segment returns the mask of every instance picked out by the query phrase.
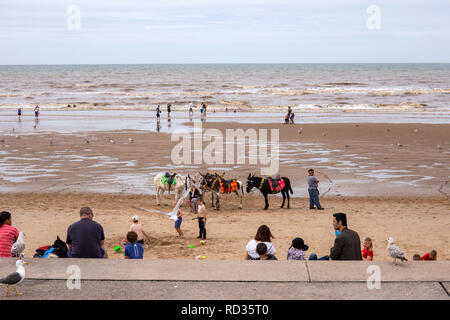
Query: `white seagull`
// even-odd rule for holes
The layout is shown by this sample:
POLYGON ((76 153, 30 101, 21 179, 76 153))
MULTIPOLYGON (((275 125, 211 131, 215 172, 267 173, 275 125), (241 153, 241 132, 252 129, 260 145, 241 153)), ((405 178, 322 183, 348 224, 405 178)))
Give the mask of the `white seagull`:
POLYGON ((399 259, 403 261, 407 261, 407 260, 403 251, 398 247, 394 244, 394 239, 391 237, 390 236, 387 240, 388 244, 387 249, 387 253, 390 257, 394 258, 394 264, 396 263, 396 259, 399 259))
POLYGON ((24 264, 28 264, 28 262, 24 262, 23 260, 18 260, 16 261, 16 265, 17 269, 16 272, 12 273, 7 276, 3 278, 0 278, 0 284, 5 284, 7 285, 7 289, 6 296, 10 295, 9 285, 15 286, 14 287, 16 295, 22 295, 23 293, 18 292, 16 286, 21 283, 24 279, 25 277, 25 273, 24 264))
POLYGON ((22 256, 25 249, 25 245, 24 240, 23 238, 24 234, 23 232, 19 232, 19 235, 17 241, 12 245, 11 250, 11 254, 16 257, 20 257, 19 258, 22 256))

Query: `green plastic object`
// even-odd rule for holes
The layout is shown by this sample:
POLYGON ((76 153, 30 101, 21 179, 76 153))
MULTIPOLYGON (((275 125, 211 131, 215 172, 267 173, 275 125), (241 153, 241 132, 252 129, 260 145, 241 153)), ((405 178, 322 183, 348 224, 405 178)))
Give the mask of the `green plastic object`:
POLYGON ((114 251, 116 253, 121 253, 122 252, 122 248, 119 246, 115 246, 114 251))
POLYGON ((190 245, 187 247, 193 248, 196 246, 194 245, 190 245))

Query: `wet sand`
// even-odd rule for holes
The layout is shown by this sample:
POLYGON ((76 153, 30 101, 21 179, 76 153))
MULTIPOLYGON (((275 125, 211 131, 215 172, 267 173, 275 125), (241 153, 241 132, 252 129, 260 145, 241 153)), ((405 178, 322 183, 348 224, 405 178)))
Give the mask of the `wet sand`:
MULTIPOLYGON (((315 167, 322 195, 337 196, 446 196, 450 195, 449 173, 450 169, 450 124, 371 124, 367 123, 353 124, 297 124, 293 125, 269 124, 207 123, 202 124, 204 129, 216 128, 225 136, 226 129, 279 129, 280 141, 280 175, 291 178, 295 196, 307 197, 305 176, 307 169, 315 167)), ((249 173, 260 173, 261 164, 250 164, 247 157, 244 164, 192 164, 173 165, 171 159, 171 151, 178 141, 171 141, 171 134, 142 131, 121 130, 117 131, 76 133, 72 134, 54 133, 19 134, 3 135, 0 139, 0 192, 77 192, 84 191, 153 194, 153 178, 155 174, 167 171, 195 174, 199 171, 213 171, 228 172, 226 177, 234 177, 245 181, 249 173)))

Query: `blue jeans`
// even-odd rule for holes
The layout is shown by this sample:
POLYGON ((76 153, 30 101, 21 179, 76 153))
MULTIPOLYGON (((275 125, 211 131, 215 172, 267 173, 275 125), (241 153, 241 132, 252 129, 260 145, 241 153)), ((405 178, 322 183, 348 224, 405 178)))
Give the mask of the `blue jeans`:
POLYGON ((310 198, 310 207, 311 209, 315 207, 313 206, 317 206, 317 208, 321 208, 321 206, 319 200, 319 191, 316 189, 308 189, 309 194, 310 198))
POLYGON ((320 258, 319 259, 315 253, 311 253, 308 260, 330 260, 328 255, 324 256, 320 258))

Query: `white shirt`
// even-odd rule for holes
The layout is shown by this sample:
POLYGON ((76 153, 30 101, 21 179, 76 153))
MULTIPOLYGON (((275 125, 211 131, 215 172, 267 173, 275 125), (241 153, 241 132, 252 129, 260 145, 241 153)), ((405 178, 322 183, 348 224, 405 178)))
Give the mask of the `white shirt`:
MULTIPOLYGON (((247 252, 250 257, 255 259, 260 258, 260 257, 256 251, 256 249, 257 245, 261 242, 257 242, 257 241, 253 239, 249 241, 246 247, 247 252)), ((269 254, 274 255, 276 251, 272 243, 270 242, 263 242, 266 244, 267 248, 267 254, 269 254)))

